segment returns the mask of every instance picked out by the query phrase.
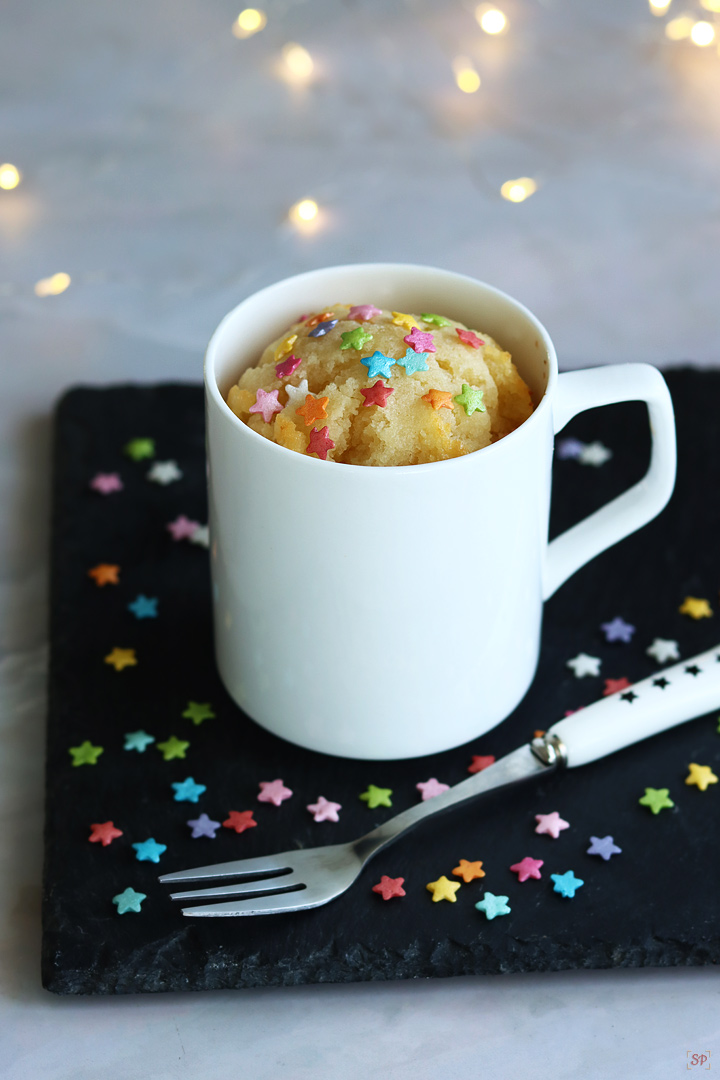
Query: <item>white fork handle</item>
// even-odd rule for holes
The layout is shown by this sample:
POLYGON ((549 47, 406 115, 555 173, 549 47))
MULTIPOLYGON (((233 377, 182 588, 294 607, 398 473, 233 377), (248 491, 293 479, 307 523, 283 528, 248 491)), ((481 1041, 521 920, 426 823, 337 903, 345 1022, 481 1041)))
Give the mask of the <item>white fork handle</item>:
POLYGON ((547 733, 558 737, 567 749, 567 767, 579 766, 603 757, 627 746, 720 707, 720 645, 691 659, 683 661, 631 686, 628 690, 614 693, 580 710, 552 726, 547 733))

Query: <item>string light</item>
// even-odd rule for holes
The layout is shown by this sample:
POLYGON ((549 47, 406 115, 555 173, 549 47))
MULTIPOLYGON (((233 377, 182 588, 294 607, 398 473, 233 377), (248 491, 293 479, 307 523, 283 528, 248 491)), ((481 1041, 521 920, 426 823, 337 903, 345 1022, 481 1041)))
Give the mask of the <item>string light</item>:
POLYGON ((263 11, 253 8, 243 9, 233 24, 232 29, 233 35, 240 39, 244 39, 249 37, 262 30, 265 26, 267 22, 267 16, 263 11))
POLYGON ((672 0, 649 0, 649 7, 652 14, 661 17, 666 14, 671 4, 672 0))
POLYGON ((9 163, 0 165, 0 188, 7 190, 15 189, 21 181, 21 174, 15 166, 9 163))
POLYGON ((720 0, 700 0, 701 6, 706 10, 716 13, 720 13, 720 0))
POLYGON ((67 273, 61 272, 35 282, 34 291, 38 297, 45 297, 62 293, 68 288, 71 282, 70 276, 67 273))
POLYGON ((302 46, 296 43, 288 43, 281 49, 287 77, 293 82, 305 82, 309 80, 313 72, 314 64, 309 52, 302 46))
POLYGON ((487 4, 480 4, 475 11, 475 16, 482 30, 488 34, 495 35, 503 33, 507 30, 508 24, 507 18, 502 11, 487 4))
POLYGON ((670 20, 665 27, 665 33, 668 39, 675 41, 682 40, 690 36, 695 22, 692 16, 687 15, 683 15, 670 20))
POLYGON ((693 43, 700 47, 705 47, 711 45, 715 38, 715 29, 708 21, 699 21, 694 24, 690 33, 690 38, 693 43))
POLYGON ((453 62, 453 68, 457 85, 460 90, 468 94, 476 92, 481 87, 481 79, 472 62, 468 57, 458 57, 453 62))
POLYGON ((319 210, 318 205, 314 199, 307 198, 299 201, 291 207, 288 215, 290 219, 294 224, 303 225, 307 225, 316 220, 319 210))
POLYGON ((526 177, 522 177, 517 179, 507 181, 502 185, 500 190, 502 197, 511 202, 521 202, 533 194, 537 189, 537 184, 532 178, 526 177))

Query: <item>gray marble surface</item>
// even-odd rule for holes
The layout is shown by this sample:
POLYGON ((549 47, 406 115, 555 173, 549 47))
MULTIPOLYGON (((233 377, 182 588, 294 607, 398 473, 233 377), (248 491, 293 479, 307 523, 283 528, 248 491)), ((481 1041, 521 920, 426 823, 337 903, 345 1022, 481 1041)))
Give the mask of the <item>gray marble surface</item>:
MULTIPOLYGON (((0 1017, 5 1077, 56 1080, 270 1076, 425 1078, 462 1068, 467 1075, 577 1077, 686 1075, 687 1051, 720 1051, 717 971, 707 970, 586 972, 426 983, 102 1000, 55 1000, 39 988, 39 899, 41 856, 49 417, 56 396, 69 384, 164 379, 200 380, 203 347, 219 318, 251 290, 303 269, 349 261, 411 261, 451 268, 496 284, 527 304, 548 327, 565 367, 622 361, 718 363, 720 64, 717 48, 667 41, 661 20, 640 0, 502 0, 511 28, 501 39, 484 35, 462 0, 268 0, 266 30, 242 42, 229 32, 240 7, 223 0, 126 0, 121 4, 47 0, 4 0, 0 46, 0 158, 21 168, 24 180, 15 191, 0 191, 0 592, 3 613, 0 634, 0 1017), (314 79, 303 88, 282 79, 280 50, 289 40, 303 43, 315 61, 314 79), (453 83, 452 61, 469 56, 483 79, 478 93, 464 96, 453 83), (287 220, 289 206, 308 195, 321 207, 315 229, 302 231, 287 220), (500 184, 518 176, 534 177, 539 190, 519 205, 500 197, 500 184), (73 282, 61 295, 39 298, 36 281, 62 270, 73 282)), ((715 19, 691 0, 685 7, 698 18, 715 19)))

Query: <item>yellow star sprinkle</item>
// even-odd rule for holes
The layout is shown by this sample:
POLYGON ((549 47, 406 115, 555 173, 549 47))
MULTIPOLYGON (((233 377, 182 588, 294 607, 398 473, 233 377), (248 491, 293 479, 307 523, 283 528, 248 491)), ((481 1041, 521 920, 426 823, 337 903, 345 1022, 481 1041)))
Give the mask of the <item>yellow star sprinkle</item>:
POLYGON ((444 875, 437 880, 426 885, 426 889, 433 894, 433 902, 438 902, 442 900, 447 900, 451 902, 456 902, 456 893, 460 886, 460 882, 452 882, 444 875))
POLYGON ((104 659, 105 663, 110 664, 114 667, 116 671, 120 671, 127 666, 134 666, 138 663, 135 653, 135 649, 126 649, 115 647, 104 659))
POLYGON ((297 334, 291 334, 284 338, 278 345, 275 350, 274 359, 277 362, 281 360, 291 352, 293 346, 297 340, 298 336, 297 334))
POLYGON ((709 766, 703 766, 692 762, 689 766, 689 774, 685 781, 686 785, 696 785, 701 791, 705 791, 709 785, 718 782, 718 778, 709 766))
POLYGON ((409 331, 418 326, 418 325, 411 315, 406 314, 394 311, 392 311, 393 323, 395 325, 401 326, 409 331))
POLYGON ((711 617, 713 613, 707 600, 690 596, 687 596, 683 602, 679 609, 679 613, 687 615, 695 620, 706 617, 711 617))

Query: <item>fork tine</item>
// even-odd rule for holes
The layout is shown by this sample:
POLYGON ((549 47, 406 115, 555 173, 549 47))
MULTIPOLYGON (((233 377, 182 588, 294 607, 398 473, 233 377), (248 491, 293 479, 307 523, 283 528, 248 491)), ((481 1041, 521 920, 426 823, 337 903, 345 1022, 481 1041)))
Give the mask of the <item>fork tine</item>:
POLYGON ((319 906, 333 897, 325 895, 319 898, 317 894, 309 890, 295 890, 289 892, 263 896, 240 902, 236 901, 200 906, 182 908, 183 916, 196 917, 222 917, 273 914, 304 909, 319 906))
POLYGON ((283 852, 275 855, 238 860, 215 864, 174 872, 160 876, 159 881, 163 883, 182 883, 188 881, 239 876, 246 874, 260 874, 286 871, 291 869, 291 859, 297 852, 283 852))
POLYGON ((234 884, 227 884, 216 887, 179 892, 169 894, 172 900, 209 899, 225 896, 248 896, 255 892, 260 893, 296 891, 306 885, 296 874, 292 873, 287 875, 246 881, 234 884))

